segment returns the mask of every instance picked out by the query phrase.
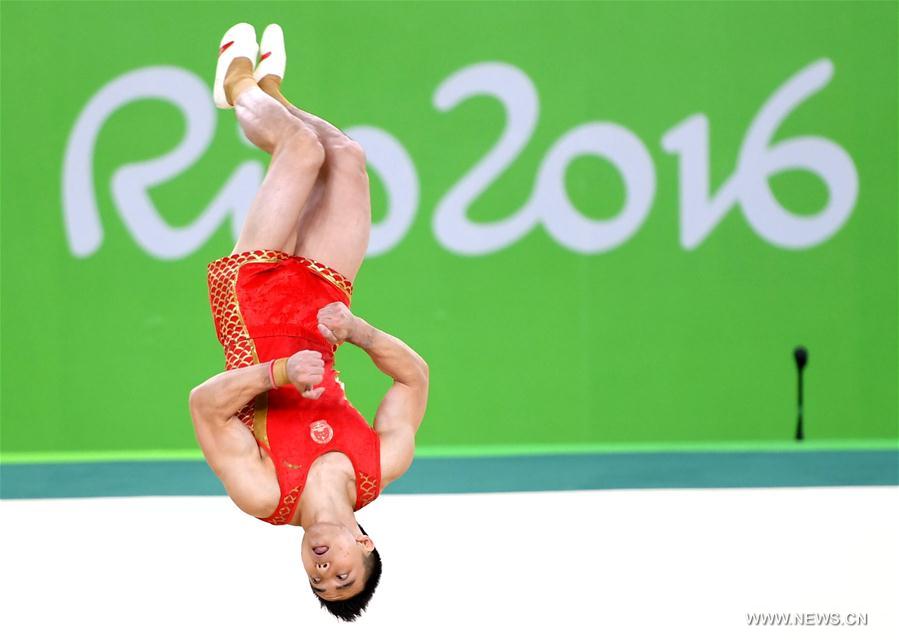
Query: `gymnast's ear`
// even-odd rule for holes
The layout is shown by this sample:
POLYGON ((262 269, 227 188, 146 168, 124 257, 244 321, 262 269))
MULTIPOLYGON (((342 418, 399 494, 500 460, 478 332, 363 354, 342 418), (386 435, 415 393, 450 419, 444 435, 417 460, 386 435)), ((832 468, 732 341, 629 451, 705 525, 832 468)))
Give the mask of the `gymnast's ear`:
POLYGON ((375 549, 375 545, 370 537, 366 535, 356 536, 356 542, 361 543, 366 553, 371 553, 375 549))

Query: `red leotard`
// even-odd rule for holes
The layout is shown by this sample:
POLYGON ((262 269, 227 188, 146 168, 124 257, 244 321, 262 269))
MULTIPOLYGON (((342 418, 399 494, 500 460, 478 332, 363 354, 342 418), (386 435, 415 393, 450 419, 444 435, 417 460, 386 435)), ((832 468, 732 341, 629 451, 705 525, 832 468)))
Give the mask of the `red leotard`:
POLYGON ((283 386, 259 395, 239 412, 238 416, 253 433, 257 442, 271 457, 275 465, 281 493, 279 504, 271 516, 261 519, 276 525, 287 524, 292 521, 310 467, 317 457, 327 452, 338 451, 348 455, 356 475, 356 512, 375 499, 380 491, 380 444, 378 435, 347 399, 334 366, 334 348, 317 331, 317 313, 320 308, 337 300, 348 305, 353 285, 342 275, 317 262, 278 251, 259 250, 239 253, 209 263, 207 274, 210 300, 217 336, 225 350, 226 368, 231 369, 262 363, 306 349, 320 351, 326 365, 321 385, 326 390, 318 400, 304 399, 293 385, 283 386))

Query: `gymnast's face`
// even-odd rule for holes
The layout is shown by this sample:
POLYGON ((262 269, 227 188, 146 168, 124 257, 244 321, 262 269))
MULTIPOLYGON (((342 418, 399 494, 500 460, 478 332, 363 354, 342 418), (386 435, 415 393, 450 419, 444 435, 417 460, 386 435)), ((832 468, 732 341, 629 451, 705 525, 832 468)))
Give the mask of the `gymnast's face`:
POLYGON ((326 600, 346 600, 362 590, 364 584, 366 571, 364 560, 366 554, 374 549, 374 542, 366 535, 355 536, 346 526, 335 523, 316 523, 305 530, 301 548, 302 562, 314 592, 326 600))

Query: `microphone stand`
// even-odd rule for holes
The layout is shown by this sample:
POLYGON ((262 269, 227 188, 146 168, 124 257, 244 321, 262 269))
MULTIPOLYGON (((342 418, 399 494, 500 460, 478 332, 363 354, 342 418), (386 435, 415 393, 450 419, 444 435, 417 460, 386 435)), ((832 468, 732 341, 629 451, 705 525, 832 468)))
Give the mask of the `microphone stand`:
POLYGON ((794 349, 794 358, 797 367, 798 383, 798 397, 797 424, 795 438, 798 442, 804 440, 803 419, 803 377, 804 369, 808 361, 808 352, 803 346, 799 346, 794 349))

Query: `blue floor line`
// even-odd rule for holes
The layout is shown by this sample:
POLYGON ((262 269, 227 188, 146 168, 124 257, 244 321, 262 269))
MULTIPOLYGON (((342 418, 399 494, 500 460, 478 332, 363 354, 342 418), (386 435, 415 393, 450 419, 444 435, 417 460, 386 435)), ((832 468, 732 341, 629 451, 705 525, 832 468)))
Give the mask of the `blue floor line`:
MULTIPOLYGON (((457 493, 610 489, 899 485, 899 450, 776 452, 692 452, 569 454, 460 458, 418 457, 405 476, 388 487, 385 493, 457 493)), ((141 496, 224 495, 221 484, 204 461, 133 461, 107 462, 0 465, 0 499, 141 496)))

